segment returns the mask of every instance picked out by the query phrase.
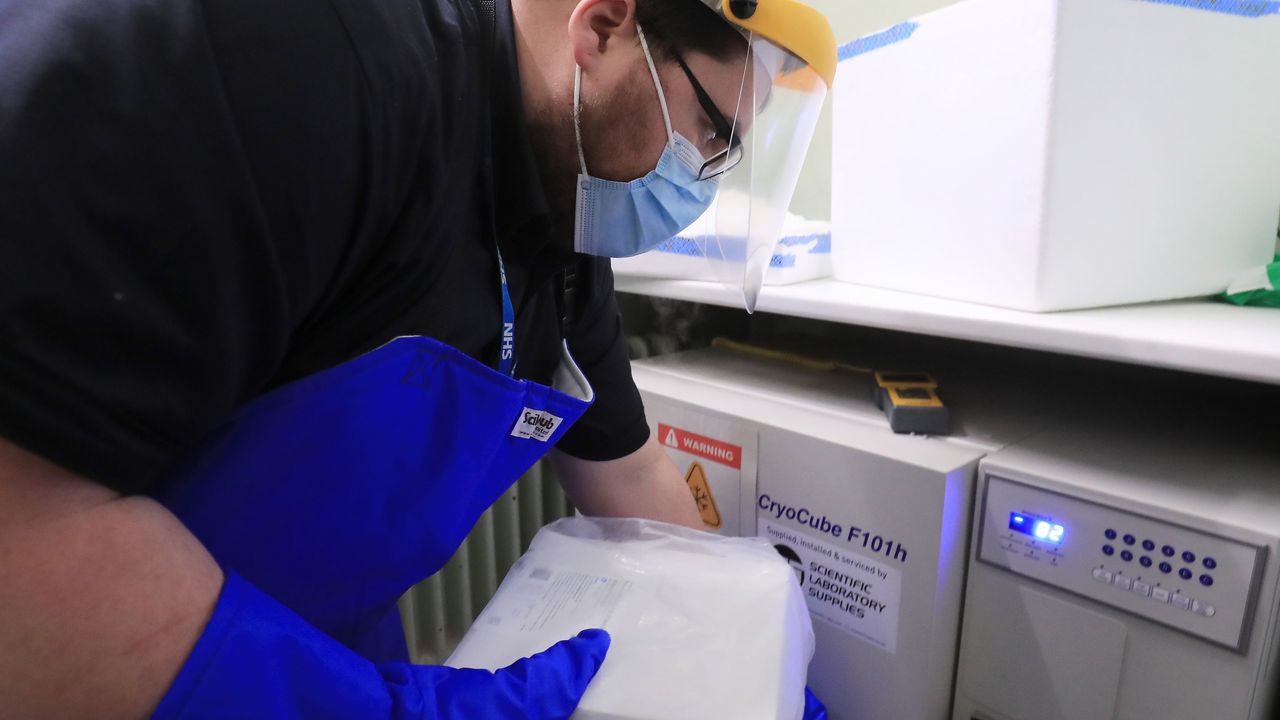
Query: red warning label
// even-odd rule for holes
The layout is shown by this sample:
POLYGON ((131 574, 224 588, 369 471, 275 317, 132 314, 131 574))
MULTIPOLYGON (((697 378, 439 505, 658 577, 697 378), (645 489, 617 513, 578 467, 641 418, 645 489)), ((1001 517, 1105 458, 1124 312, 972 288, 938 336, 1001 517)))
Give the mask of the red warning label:
POLYGON ((735 469, 741 469, 742 455, 741 447, 659 423, 659 436, 664 445, 735 469))

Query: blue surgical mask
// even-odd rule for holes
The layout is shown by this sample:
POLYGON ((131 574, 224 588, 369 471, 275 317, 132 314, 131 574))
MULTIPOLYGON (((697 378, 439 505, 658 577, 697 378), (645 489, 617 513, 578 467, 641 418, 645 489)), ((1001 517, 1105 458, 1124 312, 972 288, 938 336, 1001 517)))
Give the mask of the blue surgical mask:
POLYGON ((643 32, 637 24, 637 33, 657 91, 668 138, 668 142, 654 170, 631 182, 619 182, 593 177, 588 174, 582 147, 579 121, 581 68, 576 70, 574 90, 574 124, 581 170, 577 184, 575 235, 575 250, 581 253, 606 257, 630 257, 647 251, 672 237, 693 223, 707 208, 715 197, 720 178, 697 179, 704 160, 694 144, 672 129, 664 93, 643 32))

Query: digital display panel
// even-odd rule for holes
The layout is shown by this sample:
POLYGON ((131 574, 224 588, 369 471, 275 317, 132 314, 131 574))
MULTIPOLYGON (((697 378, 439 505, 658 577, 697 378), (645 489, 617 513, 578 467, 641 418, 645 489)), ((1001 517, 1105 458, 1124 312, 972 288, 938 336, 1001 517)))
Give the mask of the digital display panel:
POLYGON ((1054 544, 1060 544, 1065 536, 1065 529, 1063 525, 1055 523, 1048 519, 1031 514, 1014 512, 1010 514, 1009 526, 1011 530, 1027 535, 1044 542, 1054 544))

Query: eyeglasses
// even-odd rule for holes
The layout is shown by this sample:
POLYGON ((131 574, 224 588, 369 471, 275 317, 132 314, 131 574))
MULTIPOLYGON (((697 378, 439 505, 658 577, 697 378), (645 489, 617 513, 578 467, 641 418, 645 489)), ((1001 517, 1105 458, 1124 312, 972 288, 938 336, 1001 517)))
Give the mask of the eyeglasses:
POLYGON ((700 170, 698 180, 704 180, 716 177, 732 169, 742 160, 743 152, 741 141, 734 132, 734 127, 720 111, 682 58, 676 53, 675 59, 687 77, 703 110, 710 120, 718 138, 727 138, 727 146, 705 161, 700 170))

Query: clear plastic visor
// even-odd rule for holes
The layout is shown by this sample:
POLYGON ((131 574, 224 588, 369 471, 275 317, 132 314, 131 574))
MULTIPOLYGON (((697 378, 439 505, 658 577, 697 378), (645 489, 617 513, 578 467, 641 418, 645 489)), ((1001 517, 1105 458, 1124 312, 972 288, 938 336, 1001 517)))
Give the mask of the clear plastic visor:
POLYGON ((752 36, 738 106, 734 119, 754 115, 749 123, 734 121, 726 151, 707 160, 703 170, 719 178, 720 186, 716 201, 683 235, 695 239, 719 281, 741 294, 744 307, 753 312, 781 231, 827 90, 825 82, 812 67, 782 48, 758 36, 752 36))

